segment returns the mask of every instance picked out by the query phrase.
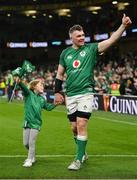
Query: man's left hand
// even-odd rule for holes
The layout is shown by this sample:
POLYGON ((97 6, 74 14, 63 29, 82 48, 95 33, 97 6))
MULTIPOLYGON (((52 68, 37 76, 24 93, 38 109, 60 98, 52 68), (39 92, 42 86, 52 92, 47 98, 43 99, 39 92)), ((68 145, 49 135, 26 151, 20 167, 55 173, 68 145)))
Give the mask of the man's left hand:
POLYGON ((131 26, 132 22, 130 18, 124 14, 123 13, 122 23, 125 27, 126 29, 130 24, 131 26))

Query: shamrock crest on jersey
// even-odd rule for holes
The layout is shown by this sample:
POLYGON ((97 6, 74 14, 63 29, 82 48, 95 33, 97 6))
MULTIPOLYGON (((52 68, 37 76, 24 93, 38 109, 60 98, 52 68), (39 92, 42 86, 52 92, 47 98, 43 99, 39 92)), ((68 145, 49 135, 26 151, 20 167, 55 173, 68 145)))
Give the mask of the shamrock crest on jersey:
POLYGON ((85 51, 81 51, 80 54, 81 57, 83 57, 87 54, 86 53, 85 51))

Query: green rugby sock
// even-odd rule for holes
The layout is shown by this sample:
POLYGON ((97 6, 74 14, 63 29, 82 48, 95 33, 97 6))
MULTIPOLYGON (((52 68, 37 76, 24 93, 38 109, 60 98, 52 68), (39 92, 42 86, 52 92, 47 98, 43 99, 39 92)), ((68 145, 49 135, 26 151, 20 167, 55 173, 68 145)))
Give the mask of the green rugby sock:
POLYGON ((77 153, 76 160, 79 160, 81 163, 82 159, 82 158, 85 153, 85 152, 87 141, 86 136, 84 141, 84 138, 83 140, 77 139, 77 153))

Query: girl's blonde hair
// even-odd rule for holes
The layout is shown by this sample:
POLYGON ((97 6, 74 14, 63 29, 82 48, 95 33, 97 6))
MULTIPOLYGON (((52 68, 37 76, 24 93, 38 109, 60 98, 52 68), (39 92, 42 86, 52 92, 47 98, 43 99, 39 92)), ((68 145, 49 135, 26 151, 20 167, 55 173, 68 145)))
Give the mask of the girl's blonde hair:
POLYGON ((32 80, 29 84, 29 88, 30 90, 34 90, 36 86, 40 81, 41 83, 41 79, 34 79, 36 80, 32 80))

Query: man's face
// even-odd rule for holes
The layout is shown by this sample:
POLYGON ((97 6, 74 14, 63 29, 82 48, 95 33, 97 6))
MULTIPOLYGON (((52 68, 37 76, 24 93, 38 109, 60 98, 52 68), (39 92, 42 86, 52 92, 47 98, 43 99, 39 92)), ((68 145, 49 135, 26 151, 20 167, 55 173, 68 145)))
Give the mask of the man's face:
POLYGON ((71 35, 71 38, 73 45, 79 47, 84 45, 85 39, 85 35, 83 31, 79 31, 78 30, 74 31, 71 35))

